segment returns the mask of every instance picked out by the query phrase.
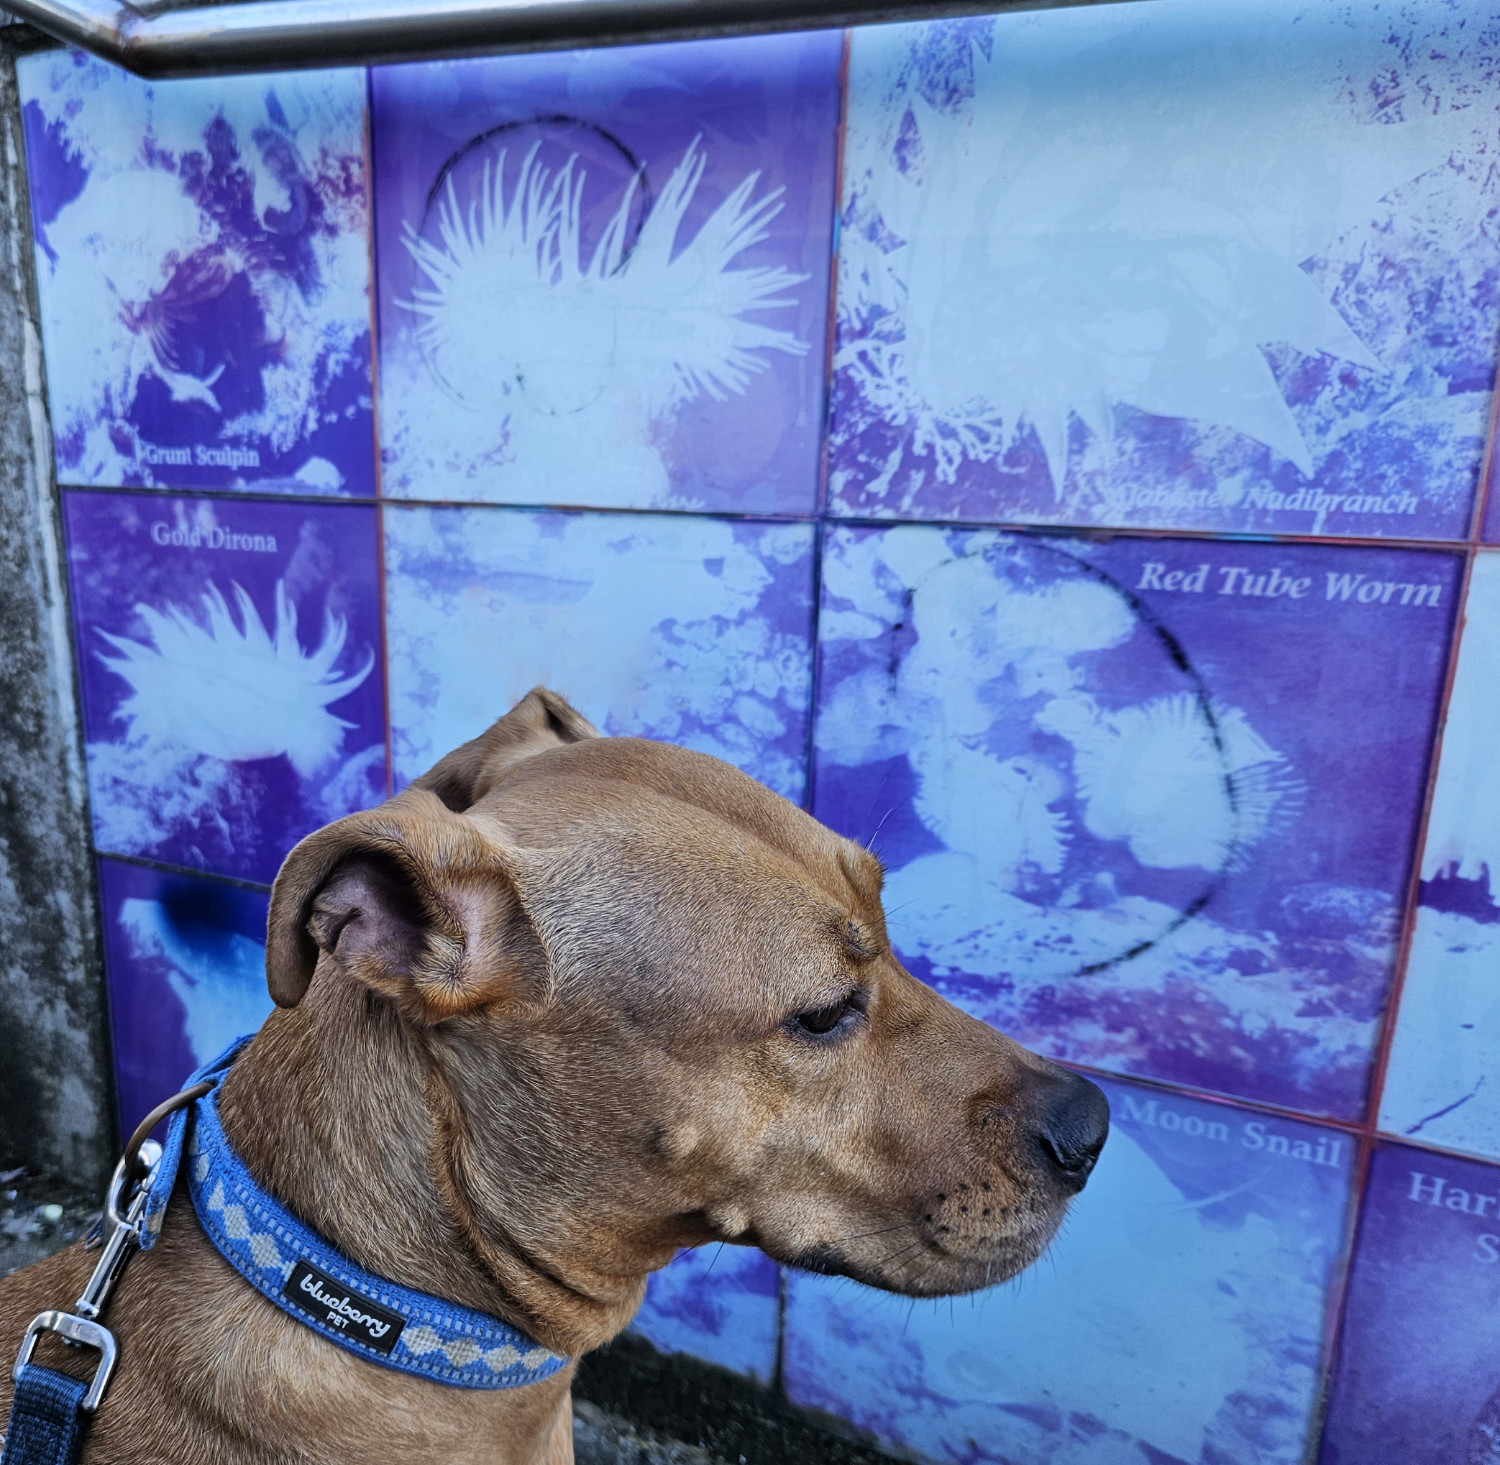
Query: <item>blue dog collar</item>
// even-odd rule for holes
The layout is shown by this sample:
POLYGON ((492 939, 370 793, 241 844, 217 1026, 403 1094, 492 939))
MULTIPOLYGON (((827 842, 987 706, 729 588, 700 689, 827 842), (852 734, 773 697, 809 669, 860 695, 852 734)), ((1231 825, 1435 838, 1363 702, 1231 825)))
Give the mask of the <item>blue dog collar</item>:
MULTIPOLYGON (((289 1315, 346 1350, 379 1365, 446 1384, 477 1389, 507 1389, 534 1383, 557 1372, 567 1361, 501 1320, 389 1281, 352 1263, 257 1185, 228 1142, 218 1117, 215 1091, 210 1091, 173 1115, 144 1216, 142 1249, 155 1245, 177 1172, 186 1154, 190 1195, 200 1224, 223 1257, 264 1296, 289 1315)), ((242 1038, 188 1081, 220 1083, 249 1038, 242 1038)))

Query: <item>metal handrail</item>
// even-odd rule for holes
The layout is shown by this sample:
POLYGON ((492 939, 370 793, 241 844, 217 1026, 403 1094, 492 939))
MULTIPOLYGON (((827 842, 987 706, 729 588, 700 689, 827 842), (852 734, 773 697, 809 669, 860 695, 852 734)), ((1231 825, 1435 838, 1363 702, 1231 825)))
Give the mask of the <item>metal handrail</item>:
POLYGON ((1108 2, 1104 0, 250 0, 177 9, 146 8, 113 0, 4 0, 6 10, 49 35, 137 74, 154 78, 349 65, 821 28, 1108 2))

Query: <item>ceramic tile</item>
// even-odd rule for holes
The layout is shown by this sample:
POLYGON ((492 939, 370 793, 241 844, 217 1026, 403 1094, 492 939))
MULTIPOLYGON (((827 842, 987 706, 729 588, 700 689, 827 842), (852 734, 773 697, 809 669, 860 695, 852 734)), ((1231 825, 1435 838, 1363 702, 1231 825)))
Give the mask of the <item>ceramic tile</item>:
POLYGON ((763 512, 811 511, 820 449, 841 35, 833 32, 386 68, 373 74, 384 490, 395 497, 763 512))
POLYGON ((53 51, 19 61, 42 324, 58 476, 65 485, 253 488, 260 492, 371 495, 374 490, 368 231, 364 154, 364 74, 361 70, 149 83, 81 54, 53 51))
POLYGON ((259 889, 102 858, 99 862, 101 907, 121 1132, 127 1135, 152 1107, 178 1090, 192 1071, 218 1055, 237 1037, 257 1029, 271 1008, 263 965, 268 895, 259 889))
POLYGON ((1435 552, 1189 541, 1082 541, 910 526, 830 531, 824 556, 814 813, 885 859, 892 937, 911 969, 965 1007, 1031 1045, 1078 1062, 1343 1117, 1361 1113, 1378 1016, 1386 995, 1452 620, 1459 557, 1435 552))
POLYGON ((780 1272, 775 1263, 753 1248, 711 1245, 680 1253, 671 1265, 651 1277, 645 1301, 631 1328, 664 1353, 686 1353, 769 1385, 774 1377, 778 1342, 780 1272))
POLYGON ((1500 202, 1495 147, 1500 26, 1459 0, 1350 7, 1295 0, 1164 0, 856 31, 850 77, 829 491, 839 513, 1368 536, 1463 537, 1486 425, 1500 312, 1500 243, 1486 223, 1500 202))
POLYGON ((728 760, 794 800, 804 789, 811 672, 812 529, 808 526, 755 524, 669 516, 533 513, 507 509, 411 507, 385 512, 393 749, 398 784, 416 777, 450 749, 479 733, 534 685, 543 682, 566 696, 606 733, 665 739, 728 760))
POLYGON ((835 1413, 889 1445, 934 1461, 993 1465, 1301 1465, 1310 1446, 1329 1287, 1335 1274, 1353 1164, 1353 1140, 1333 1131, 1106 1080, 1114 1124, 1099 1165, 1046 1258, 1016 1282, 969 1297, 912 1302, 834 1280, 789 1272, 784 1369, 789 1395, 798 1403, 835 1413))
POLYGON ((1325 1425, 1320 1465, 1487 1465, 1500 1457, 1500 1218, 1500 1173, 1492 1167, 1391 1145, 1376 1151, 1368 1183, 1348 1291, 1340 1350, 1325 1425))
POLYGON ((1417 917, 1381 1106, 1382 1129, 1446 1147, 1500 1156, 1500 1095, 1491 1086, 1500 1054, 1500 766, 1495 759, 1495 733, 1500 724, 1500 552, 1479 555, 1467 597, 1459 662, 1445 726, 1440 765, 1425 843, 1417 917))
POLYGON ((72 493, 65 505, 95 841, 99 849, 268 882, 293 843, 310 830, 385 797, 386 767, 377 552, 374 507, 72 493))

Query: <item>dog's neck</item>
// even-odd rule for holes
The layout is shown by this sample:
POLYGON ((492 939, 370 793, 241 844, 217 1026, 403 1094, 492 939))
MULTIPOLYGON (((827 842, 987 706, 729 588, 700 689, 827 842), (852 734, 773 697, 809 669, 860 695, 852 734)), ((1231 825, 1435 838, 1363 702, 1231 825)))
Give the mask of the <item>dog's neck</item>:
POLYGON ((352 983, 320 983, 296 1009, 274 1012, 224 1082, 218 1102, 225 1133, 257 1182, 358 1265, 396 1282, 502 1318, 557 1352, 578 1355, 620 1332, 639 1305, 647 1270, 662 1259, 627 1246, 611 1248, 606 1272, 561 1239, 555 1248, 536 1219, 537 1178, 523 1169, 529 1120, 520 1095, 486 1092, 486 1104, 521 1141, 476 1177, 464 1122, 437 1044, 352 983))

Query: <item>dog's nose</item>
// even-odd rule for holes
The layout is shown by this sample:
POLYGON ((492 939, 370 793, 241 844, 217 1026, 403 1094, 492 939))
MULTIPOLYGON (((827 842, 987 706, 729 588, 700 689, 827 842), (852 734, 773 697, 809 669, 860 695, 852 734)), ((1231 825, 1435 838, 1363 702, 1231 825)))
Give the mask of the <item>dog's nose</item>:
POLYGON ((1058 1070, 1043 1080, 1046 1086, 1040 1098, 1040 1120, 1037 1132, 1037 1143, 1046 1161, 1066 1187, 1076 1190, 1082 1188, 1095 1164, 1107 1137, 1109 1126, 1109 1108, 1107 1099, 1099 1087, 1081 1076, 1058 1070))

